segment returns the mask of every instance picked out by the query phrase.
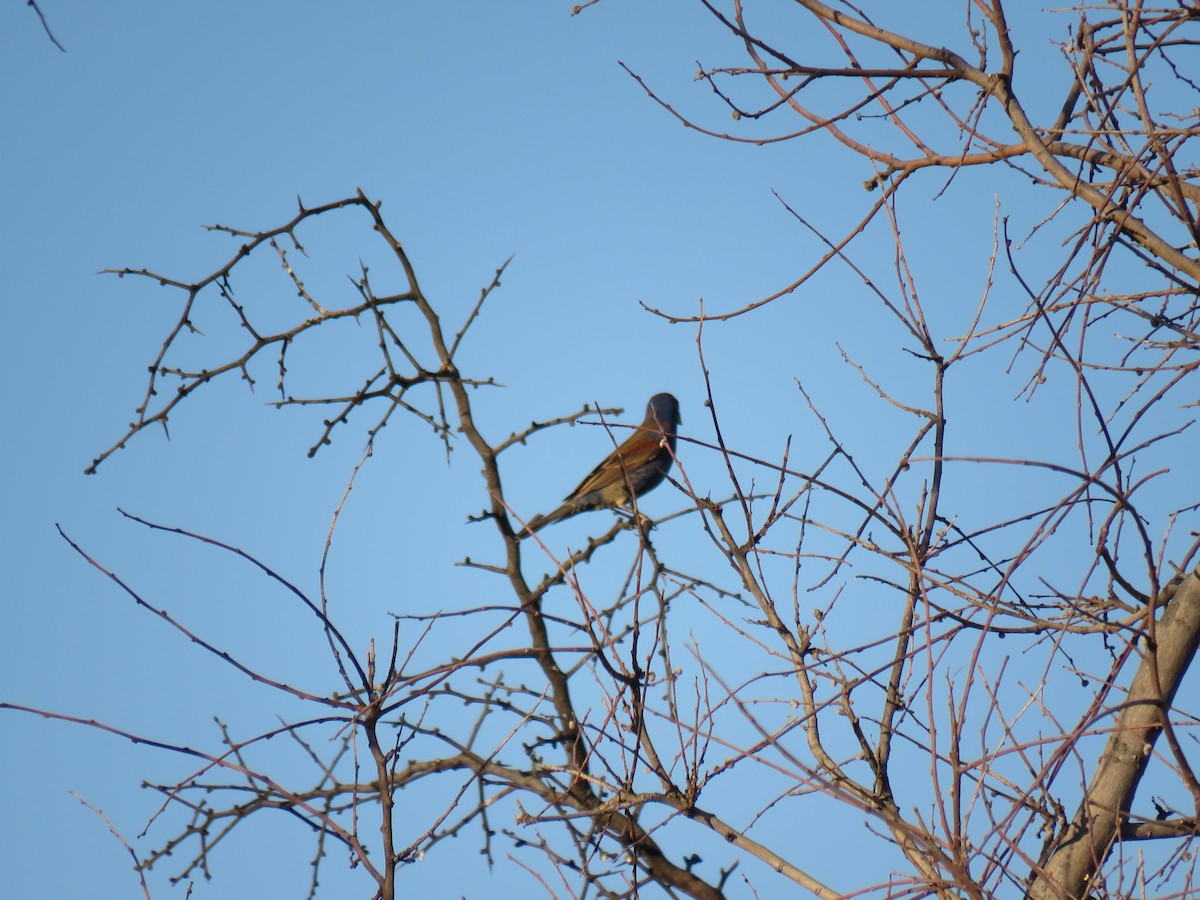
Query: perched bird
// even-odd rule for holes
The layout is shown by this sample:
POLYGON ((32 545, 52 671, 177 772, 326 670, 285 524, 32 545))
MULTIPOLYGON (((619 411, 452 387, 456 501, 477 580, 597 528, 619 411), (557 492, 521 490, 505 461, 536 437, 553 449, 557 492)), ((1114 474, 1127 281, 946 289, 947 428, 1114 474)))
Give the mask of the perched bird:
POLYGON ((518 537, 524 538, 549 524, 588 510, 613 507, 632 508, 632 499, 646 493, 662 482, 672 464, 676 442, 676 430, 680 421, 678 401, 670 393, 659 393, 650 398, 644 422, 587 476, 566 498, 560 507, 547 515, 536 515, 518 537))

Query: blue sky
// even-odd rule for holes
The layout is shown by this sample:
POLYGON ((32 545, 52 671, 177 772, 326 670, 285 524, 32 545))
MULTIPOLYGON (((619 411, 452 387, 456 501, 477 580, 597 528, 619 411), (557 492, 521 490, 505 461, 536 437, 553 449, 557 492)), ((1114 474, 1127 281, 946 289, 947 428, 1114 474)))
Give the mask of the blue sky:
MULTIPOLYGON (((871 169, 824 138, 758 148, 712 140, 680 126, 617 63, 622 60, 680 110, 724 131, 735 123, 695 78, 696 63, 740 62, 738 53, 696 3, 603 3, 574 18, 567 2, 64 4, 41 3, 66 54, 48 43, 32 11, 15 1, 0 6, 0 63, 4 73, 1 199, 6 215, 3 349, 5 451, 3 563, 7 572, 0 677, 6 699, 100 721, 164 740, 215 745, 214 713, 250 730, 275 712, 261 693, 140 610, 63 543, 56 522, 97 559, 212 640, 316 691, 328 690, 332 671, 315 630, 278 591, 226 557, 125 521, 116 508, 213 536, 248 550, 311 590, 331 514, 364 445, 362 425, 344 430, 312 461, 304 454, 321 430, 319 412, 269 409, 270 372, 254 394, 232 381, 197 397, 172 419, 171 439, 144 433, 89 477, 81 471, 122 433, 144 391, 145 372, 176 312, 175 296, 152 283, 96 273, 123 265, 193 279, 221 265, 237 244, 200 226, 270 227, 293 215, 297 196, 311 206, 363 190, 379 201, 438 308, 457 321, 509 255, 514 259, 464 351, 467 364, 502 383, 478 409, 493 438, 591 402, 625 408, 624 420, 638 419, 650 394, 669 390, 681 399, 685 434, 711 440, 694 329, 648 315, 638 302, 679 313, 730 310, 786 285, 823 253, 823 245, 784 211, 772 190, 832 236, 850 228, 872 198, 860 188, 871 169)), ((816 466, 829 451, 795 385, 801 381, 868 468, 885 467, 908 431, 841 360, 841 350, 916 397, 925 373, 900 350, 904 338, 853 273, 837 268, 755 317, 709 328, 704 345, 727 435, 754 454, 777 457, 790 434, 797 468, 816 466)), ((138 783, 181 777, 180 761, 87 729, 6 714, 0 768, 14 774, 0 819, 0 866, 13 897, 136 896, 125 853, 69 790, 101 808, 131 841, 161 801, 138 783)), ((332 561, 331 585, 348 633, 360 648, 390 630, 389 612, 455 605, 491 589, 483 577, 452 568, 462 556, 496 551, 482 527, 462 524, 484 504, 466 452, 446 466, 437 440, 415 422, 398 420, 384 432, 355 489, 332 561)), ((953 193, 931 202, 942 181, 930 177, 901 214, 914 235, 941 229, 942 243, 912 247, 923 291, 951 337, 966 323, 984 286, 997 187, 966 173, 953 193)), ((1055 384, 1029 403, 1013 401, 1029 373, 979 366, 954 390, 958 453, 1070 455, 1075 435, 1054 414, 1055 384)), ((197 884, 194 897, 302 896, 312 849, 303 834, 266 828, 226 849, 212 885, 197 884)), ((552 507, 605 452, 599 430, 563 429, 511 455, 508 498, 526 515, 552 507)), ((436 896, 451 871, 468 897, 493 893, 470 836, 451 852, 405 874, 415 895, 436 896)), ((310 276, 328 291, 343 290, 372 239, 347 227, 311 244, 310 276)), ((1042 483, 1028 472, 1019 491, 994 474, 962 477, 964 497, 1017 507, 1042 483)), ((856 250, 878 278, 888 277, 893 247, 881 231, 856 250)), ((720 460, 683 449, 690 476, 722 493, 720 460)), ((329 896, 365 895, 361 877, 329 863, 322 874, 329 896)), ((1017 178, 1015 219, 1032 226, 1047 210, 1021 207, 1017 178)), ((252 289, 293 300, 266 271, 252 289)), ((652 515, 676 508, 663 488, 647 500, 652 515)), ((316 357, 317 374, 335 377, 347 360, 316 357)), ((175 895, 156 872, 155 896, 175 895)), ((584 516, 562 534, 587 534, 584 516)), ((686 541, 662 537, 686 558, 686 541)))

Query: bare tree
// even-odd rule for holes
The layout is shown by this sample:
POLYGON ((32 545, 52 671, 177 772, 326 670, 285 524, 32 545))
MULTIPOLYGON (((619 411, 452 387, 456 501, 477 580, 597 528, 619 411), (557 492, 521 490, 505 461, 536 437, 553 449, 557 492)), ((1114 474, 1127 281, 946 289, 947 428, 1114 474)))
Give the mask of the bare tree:
MULTIPOLYGON (((497 439, 476 425, 493 374, 461 371, 459 347, 498 286, 504 267, 457 322, 423 291, 413 264, 376 203, 361 192, 262 231, 214 226, 240 243, 227 262, 196 283, 125 269, 180 291, 181 313, 156 356, 135 422, 88 470, 219 379, 277 373, 278 407, 318 405, 327 415, 310 454, 342 430, 363 427, 369 445, 396 412, 418 417, 450 448, 464 442, 481 464, 480 550, 463 562, 495 577, 495 600, 396 617, 389 643, 360 656, 343 636, 320 583, 315 597, 259 562, 255 564, 313 614, 340 677, 320 696, 275 680, 190 631, 96 560, 92 564, 218 659, 312 710, 272 731, 207 750, 158 745, 198 759, 198 768, 159 790, 192 819, 140 865, 148 869, 188 853, 178 878, 204 870, 219 844, 264 810, 283 810, 311 825, 316 842, 313 888, 328 845, 339 843, 372 879, 375 897, 394 898, 406 864, 453 836, 475 834, 490 862, 503 841, 553 895, 726 897, 735 868, 752 891, 777 892, 779 876, 823 897, 856 894, 968 897, 1194 896, 1199 782, 1190 761, 1200 722, 1178 699, 1200 639, 1200 603, 1188 385, 1197 357, 1197 190, 1192 181, 1198 91, 1189 71, 1200 7, 1113 3, 1045 17, 1061 30, 1062 83, 1025 82, 1002 2, 967 1, 957 50, 924 40, 908 9, 882 3, 878 13, 802 0, 784 6, 803 23, 803 54, 758 27, 738 0, 725 7, 702 0, 745 57, 700 75, 749 134, 683 121, 720 138, 757 143, 830 135, 876 167, 865 216, 791 284, 734 310, 671 316, 694 327, 714 439, 682 438, 673 480, 682 508, 651 531, 643 516, 622 518, 565 557, 547 540, 519 541, 525 518, 506 501, 501 462, 548 427, 589 417, 622 438, 608 411, 580 410, 497 439), (823 462, 796 466, 790 447, 774 459, 727 432, 704 351, 705 330, 793 297, 824 266, 845 266, 866 285, 904 343, 896 351, 925 367, 923 397, 901 392, 847 355, 846 377, 865 380, 877 398, 860 413, 908 424, 876 439, 897 451, 885 466, 863 463, 862 438, 845 437, 815 401, 810 421, 829 441, 823 462), (926 298, 912 244, 901 240, 905 192, 943 168, 947 193, 967 170, 994 171, 997 187, 1021 178, 1052 199, 1031 233, 1011 237, 1003 214, 963 331, 962 298, 926 298), (982 368, 991 379, 1022 373, 1025 398, 1066 381, 1059 418, 1075 435, 1068 457, 955 455, 948 447, 989 447, 988 427, 960 436, 948 400, 982 368), (349 305, 311 295, 295 257, 311 222, 355 216, 397 264, 393 284, 362 268, 349 305), (372 323, 378 357, 342 391, 293 393, 289 349, 358 320, 372 323), (305 312, 280 329, 236 289, 246 261, 274 254, 305 312), (198 369, 175 361, 199 303, 225 307, 244 346, 198 369), (282 735, 318 763, 312 784, 287 785, 257 751, 282 735), (978 475, 1007 491, 1023 477, 1043 476, 1035 505, 1015 511, 978 502, 978 475), (441 785, 443 805, 416 823, 397 816, 397 791, 421 783, 441 785), (659 551, 657 534, 685 533, 719 565, 688 572, 659 551), (688 461, 709 453, 724 464, 725 484, 694 484, 688 461), (829 832, 865 861, 857 872, 813 850, 829 832), (699 619, 721 630, 721 655, 689 632, 699 619), (1053 265, 1027 262, 1031 246, 1057 248, 1053 265), (1054 118, 1039 124, 1033 111, 1053 88, 1054 118), (801 125, 761 131, 789 113, 801 125), (395 323, 415 309, 421 329, 395 323)), ((814 216, 789 200, 789 213, 820 235, 814 216)), ((250 552, 172 527, 249 560, 250 552)))

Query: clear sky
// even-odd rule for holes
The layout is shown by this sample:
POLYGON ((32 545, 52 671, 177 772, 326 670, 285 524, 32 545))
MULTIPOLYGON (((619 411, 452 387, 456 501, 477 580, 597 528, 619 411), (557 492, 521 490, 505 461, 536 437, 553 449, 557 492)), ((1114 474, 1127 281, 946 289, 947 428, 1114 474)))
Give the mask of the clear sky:
MULTIPOLYGON (((623 408, 631 421, 658 390, 680 397, 686 434, 711 439, 694 329, 650 316, 638 302, 680 313, 731 310, 795 280, 825 249, 781 207, 772 190, 833 236, 851 226, 872 198, 861 189, 871 169, 824 138, 766 147, 722 143, 680 126, 617 63, 624 62, 680 109, 722 131, 734 127, 728 112, 694 76, 697 64, 740 63, 738 52, 697 3, 608 1, 571 18, 569 2, 315 3, 40 3, 66 53, 51 46, 31 9, 14 0, 0 5, 3 316, 3 561, 2 698, 100 721, 161 740, 216 746, 215 714, 247 734, 276 712, 256 690, 137 607, 57 536, 57 523, 90 554, 216 643, 319 692, 329 690, 333 673, 312 626, 274 589, 225 557, 124 520, 116 508, 216 537, 247 550, 311 590, 332 511, 364 446, 362 425, 344 430, 312 461, 304 454, 320 432, 321 412, 269 409, 271 372, 254 393, 230 380, 174 415, 171 434, 144 433, 89 477, 82 470, 124 432, 177 305, 166 288, 97 272, 129 265, 188 280, 220 266, 237 245, 200 227, 214 222, 250 230, 283 223, 295 210, 363 191, 380 201, 437 306, 458 322, 509 255, 515 258, 471 339, 465 361, 500 384, 479 407, 493 438, 591 402, 623 408)), ((876 363, 893 384, 925 377, 899 350, 904 339, 853 274, 840 269, 751 320, 712 327, 705 347, 728 434, 752 453, 776 457, 791 434, 797 468, 814 466, 829 452, 795 386, 801 381, 871 468, 894 459, 888 412, 839 355, 876 363)), ((138 784, 180 778, 188 763, 86 728, 8 714, 0 722, 0 770, 6 773, 0 845, 6 897, 135 897, 129 860, 102 823, 67 792, 76 790, 134 840, 162 799, 138 784)), ((447 467, 437 441, 414 421, 396 422, 383 434, 353 496, 330 575, 348 632, 359 647, 390 632, 389 612, 455 607, 488 583, 451 566, 464 556, 495 553, 494 537, 464 520, 484 506, 475 462, 463 452, 447 467)), ((906 228, 945 230, 943 247, 920 261, 923 292, 947 310, 947 337, 972 313, 986 277, 995 187, 966 184, 935 204, 936 178, 907 212, 906 228)), ((303 896, 312 844, 297 826, 248 832, 221 854, 213 884, 197 884, 193 897, 303 896)), ((599 430, 566 429, 513 455, 505 486, 524 516, 549 509, 605 452, 599 430)), ((472 834, 405 874, 414 896, 502 896, 488 878, 472 834)), ((1040 398, 958 446, 961 453, 1020 454, 1035 431, 1048 453, 1074 435, 1047 427, 1040 398)), ((343 291, 371 237, 364 231, 313 250, 312 275, 343 291)), ((957 386, 958 413, 969 421, 981 397, 1015 398, 1028 372, 957 386)), ((329 896, 365 896, 365 881, 333 862, 323 870, 329 896)), ((691 476, 722 494, 720 461, 682 448, 691 476)), ((882 232, 861 253, 886 276, 893 249, 882 232)), ((987 502, 1012 502, 1012 491, 983 478, 971 490, 987 502)), ((646 501, 652 515, 678 506, 663 488, 646 501)), ((154 875, 155 896, 183 895, 166 887, 165 870, 154 875)), ((335 374, 346 359, 309 360, 335 374)), ((273 280, 281 303, 296 299, 273 280)))

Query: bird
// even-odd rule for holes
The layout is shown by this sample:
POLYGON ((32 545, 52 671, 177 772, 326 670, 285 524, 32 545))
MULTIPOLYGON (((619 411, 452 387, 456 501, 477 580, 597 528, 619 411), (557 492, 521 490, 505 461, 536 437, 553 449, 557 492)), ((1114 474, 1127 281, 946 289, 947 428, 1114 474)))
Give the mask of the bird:
POLYGON ((632 500, 651 490, 663 481, 674 460, 677 426, 682 422, 677 399, 669 393, 658 393, 650 399, 643 422, 628 438, 602 461, 565 499, 561 506, 549 514, 534 516, 517 538, 523 539, 549 524, 588 510, 617 507, 632 508, 632 500))

